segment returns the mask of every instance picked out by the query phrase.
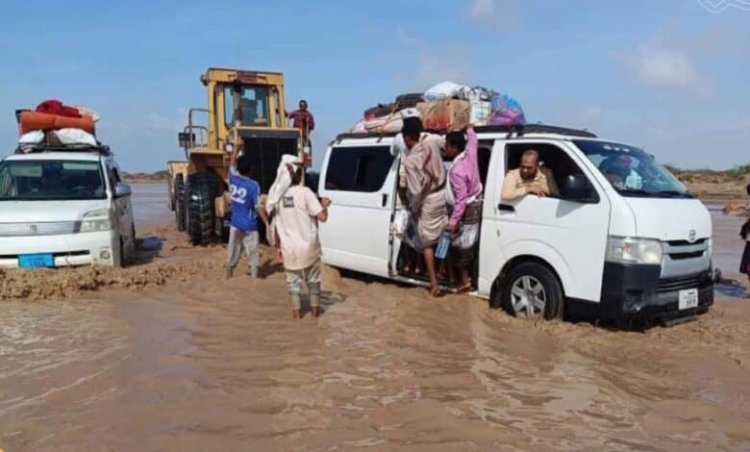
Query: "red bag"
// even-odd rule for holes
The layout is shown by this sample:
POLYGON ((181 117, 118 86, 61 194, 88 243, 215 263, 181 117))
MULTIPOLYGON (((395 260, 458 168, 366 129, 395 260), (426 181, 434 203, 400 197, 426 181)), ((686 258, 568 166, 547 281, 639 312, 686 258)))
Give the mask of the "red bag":
POLYGON ((34 111, 41 113, 46 113, 55 115, 59 116, 75 118, 81 118, 82 116, 77 108, 67 106, 58 100, 46 100, 38 105, 34 111))

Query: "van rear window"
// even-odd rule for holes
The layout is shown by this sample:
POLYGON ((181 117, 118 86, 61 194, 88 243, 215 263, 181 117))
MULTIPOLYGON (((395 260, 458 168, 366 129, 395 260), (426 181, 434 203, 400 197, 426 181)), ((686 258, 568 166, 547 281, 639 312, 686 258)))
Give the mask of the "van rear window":
POLYGON ((366 147, 343 147, 333 148, 330 155, 326 174, 325 185, 326 190, 337 191, 364 192, 376 192, 381 189, 393 164, 394 158, 391 154, 389 146, 368 146, 366 147))

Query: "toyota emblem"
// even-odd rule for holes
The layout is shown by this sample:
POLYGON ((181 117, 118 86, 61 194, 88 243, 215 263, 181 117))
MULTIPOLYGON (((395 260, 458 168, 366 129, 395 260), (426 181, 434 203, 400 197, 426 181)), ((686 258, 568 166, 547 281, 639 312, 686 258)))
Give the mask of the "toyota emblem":
POLYGON ((690 243, 694 243, 696 241, 697 235, 696 231, 694 230, 690 230, 688 235, 688 239, 690 243))

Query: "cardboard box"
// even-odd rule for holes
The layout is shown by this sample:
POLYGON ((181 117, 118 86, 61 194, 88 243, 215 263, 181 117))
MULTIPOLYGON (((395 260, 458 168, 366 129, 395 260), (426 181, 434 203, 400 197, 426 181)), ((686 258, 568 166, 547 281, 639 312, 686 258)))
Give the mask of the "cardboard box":
POLYGON ((471 105, 469 101, 453 99, 445 99, 431 102, 424 102, 417 104, 416 108, 420 113, 424 127, 429 130, 439 130, 460 129, 469 124, 471 116, 471 105))

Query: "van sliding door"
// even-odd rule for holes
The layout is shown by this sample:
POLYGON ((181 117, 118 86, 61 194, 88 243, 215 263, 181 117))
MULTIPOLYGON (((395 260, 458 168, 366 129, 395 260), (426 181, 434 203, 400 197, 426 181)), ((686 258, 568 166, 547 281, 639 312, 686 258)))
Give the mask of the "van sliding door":
POLYGON ((388 276, 389 242, 389 231, 394 202, 393 197, 397 162, 387 145, 344 145, 330 148, 323 166, 318 195, 332 199, 327 223, 320 224, 320 237, 323 250, 323 259, 326 264, 379 276, 388 276))

